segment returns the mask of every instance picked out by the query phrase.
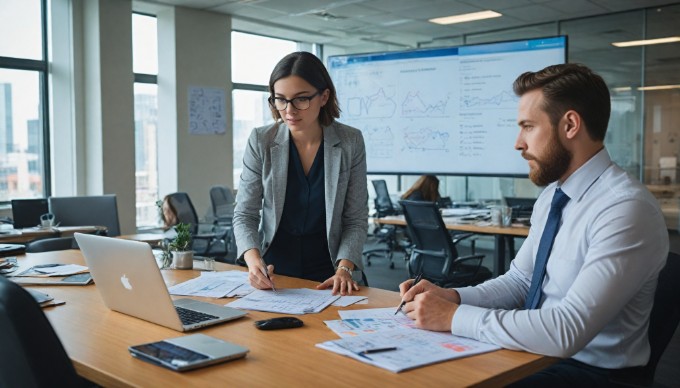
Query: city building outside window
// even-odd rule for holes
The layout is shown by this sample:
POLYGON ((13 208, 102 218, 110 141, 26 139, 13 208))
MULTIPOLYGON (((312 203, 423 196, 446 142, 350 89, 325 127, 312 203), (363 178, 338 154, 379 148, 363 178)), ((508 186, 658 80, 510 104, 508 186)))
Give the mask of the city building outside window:
POLYGON ((45 197, 50 194, 49 162, 47 129, 47 87, 46 41, 47 22, 43 15, 47 2, 43 0, 3 0, 2 9, 0 13, 0 36, 6 37, 0 40, 0 203, 17 198, 30 198, 45 197))

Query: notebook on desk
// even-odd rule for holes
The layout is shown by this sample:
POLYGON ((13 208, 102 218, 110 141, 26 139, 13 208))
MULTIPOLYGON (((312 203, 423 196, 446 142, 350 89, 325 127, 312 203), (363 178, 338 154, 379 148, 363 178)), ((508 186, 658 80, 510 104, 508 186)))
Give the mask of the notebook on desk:
POLYGON ((190 299, 172 300, 150 247, 147 243, 86 234, 75 233, 75 237, 106 306, 113 310, 180 331, 187 331, 239 318, 247 313, 241 310, 190 299))

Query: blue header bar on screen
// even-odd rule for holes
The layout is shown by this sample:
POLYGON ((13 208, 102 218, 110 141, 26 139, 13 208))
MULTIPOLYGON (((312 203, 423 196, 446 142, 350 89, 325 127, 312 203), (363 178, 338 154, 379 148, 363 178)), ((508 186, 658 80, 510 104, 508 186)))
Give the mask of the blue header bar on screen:
POLYGON ((453 56, 459 55, 459 47, 453 47, 451 48, 414 50, 408 51, 373 53, 362 55, 333 56, 328 58, 328 63, 331 68, 367 62, 408 59, 427 58, 453 56))
POLYGON ((469 55, 488 54, 506 52, 527 51, 534 50, 553 49, 564 48, 566 45, 566 37, 562 36, 559 37, 545 38, 530 40, 517 41, 494 43, 459 47, 459 55, 469 55))
POLYGON ((463 55, 473 55, 536 50, 566 48, 566 36, 555 37, 534 39, 463 46, 443 48, 414 50, 395 52, 386 52, 332 56, 328 58, 328 62, 329 68, 335 68, 370 62, 409 59, 441 57, 463 55))

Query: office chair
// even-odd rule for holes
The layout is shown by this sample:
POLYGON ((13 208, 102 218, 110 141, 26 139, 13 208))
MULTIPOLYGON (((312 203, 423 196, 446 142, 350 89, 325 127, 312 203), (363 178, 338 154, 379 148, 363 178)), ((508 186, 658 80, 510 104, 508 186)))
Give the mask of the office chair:
POLYGON ((655 292, 653 307, 650 316, 648 334, 651 350, 650 359, 645 366, 621 369, 613 372, 610 378, 610 383, 623 387, 653 387, 655 373, 658 363, 675 332, 680 322, 680 288, 676 285, 680 275, 680 254, 669 252, 666 264, 659 274, 657 288, 655 292))
POLYGON ((113 195, 89 196, 63 197, 49 197, 49 204, 50 212, 54 214, 55 218, 55 222, 61 226, 105 226, 107 229, 106 235, 112 237, 120 236, 120 227, 117 207, 116 194, 113 195))
POLYGON ((20 286, 0 276, 0 339, 3 349, 0 353, 0 387, 42 387, 63 386, 73 387, 86 386, 86 381, 78 376, 70 360, 54 330, 37 303, 29 293, 20 286))
POLYGON ((524 218, 530 218, 532 214, 536 198, 504 197, 506 205, 512 209, 512 216, 511 216, 513 220, 524 218))
MULTIPOLYGON (((395 265, 392 260, 394 251, 400 249, 405 250, 411 243, 405 239, 397 239, 397 227, 393 225, 381 225, 377 224, 373 231, 373 235, 381 246, 375 248, 367 249, 362 252, 367 266, 371 266, 371 259, 374 257, 380 257, 387 258, 389 263, 389 268, 393 269, 395 265)), ((396 215, 400 213, 399 209, 394 206, 389 195, 385 180, 372 180, 376 195, 374 201, 375 213, 375 217, 379 218, 390 215, 396 215)))
POLYGON ((11 202, 13 222, 15 229, 19 229, 39 226, 41 222, 40 220, 40 216, 49 212, 48 200, 45 198, 39 198, 37 199, 12 199, 11 202))
POLYGON ((176 212, 178 222, 182 223, 189 224, 192 237, 192 250, 198 255, 226 255, 226 244, 225 240, 228 230, 219 230, 213 225, 211 225, 212 232, 208 233, 202 233, 199 229, 199 220, 192 202, 187 193, 183 192, 178 192, 167 195, 171 204, 176 212), (220 251, 211 251, 220 244, 225 244, 225 248, 224 252, 220 251))
POLYGON ((234 245, 233 224, 233 219, 235 203, 236 201, 232 190, 226 186, 218 186, 220 185, 211 187, 210 192, 210 196, 215 227, 223 228, 227 230, 226 249, 229 253, 234 245))
POLYGON ((414 244, 408 264, 409 274, 412 278, 420 273, 424 278, 442 287, 459 287, 478 284, 492 277, 491 271, 481 265, 484 255, 476 254, 460 257, 456 248, 456 244, 470 235, 460 238, 454 243, 446 228, 440 213, 435 203, 429 202, 401 200, 400 203, 405 216, 409 233, 414 244))
POLYGON ((65 250, 72 249, 79 249, 78 245, 74 237, 57 237, 55 238, 48 238, 36 240, 30 242, 26 245, 25 252, 28 253, 35 253, 44 252, 65 250))

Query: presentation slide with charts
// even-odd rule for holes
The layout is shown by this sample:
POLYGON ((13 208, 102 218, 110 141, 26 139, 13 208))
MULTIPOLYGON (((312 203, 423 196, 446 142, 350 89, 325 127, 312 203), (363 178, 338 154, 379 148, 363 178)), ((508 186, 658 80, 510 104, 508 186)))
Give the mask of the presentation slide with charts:
POLYGON ((517 118, 518 98, 512 90, 513 81, 523 72, 540 70, 546 66, 566 62, 566 36, 538 39, 431 49, 335 56, 328 57, 328 68, 336 88, 341 111, 340 121, 361 130, 365 140, 369 173, 420 173, 527 176, 528 164, 513 147, 518 133, 517 118))

